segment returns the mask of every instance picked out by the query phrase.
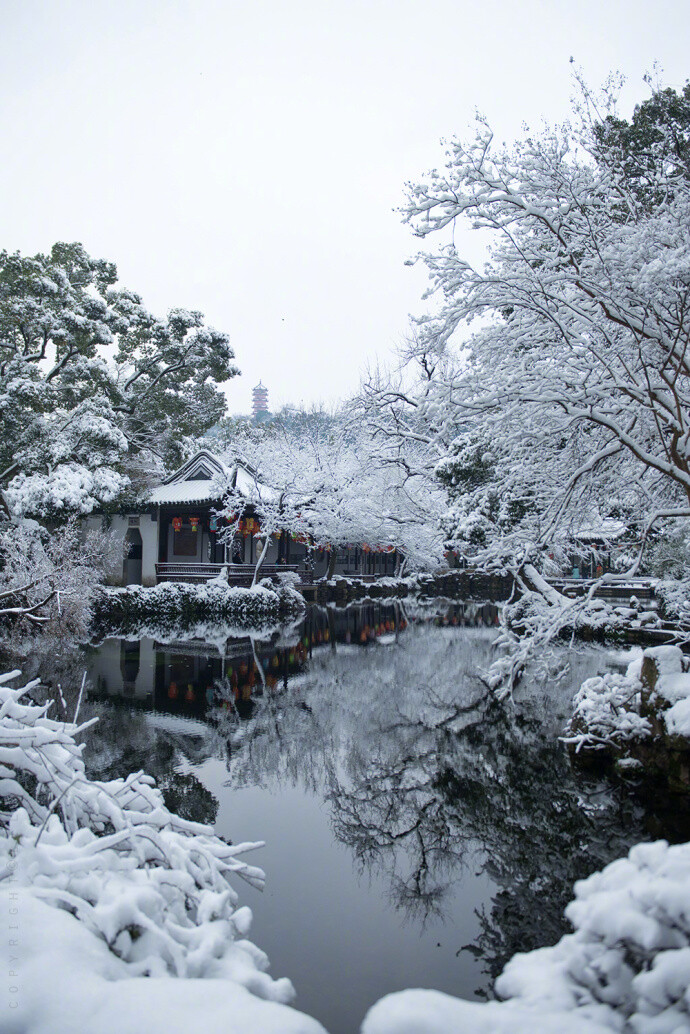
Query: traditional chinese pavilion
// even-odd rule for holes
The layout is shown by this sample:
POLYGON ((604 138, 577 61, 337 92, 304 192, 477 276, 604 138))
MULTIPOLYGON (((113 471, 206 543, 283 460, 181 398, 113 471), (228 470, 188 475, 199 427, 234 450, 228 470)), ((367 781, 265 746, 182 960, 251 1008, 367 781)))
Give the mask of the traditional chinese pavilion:
MULTIPOLYGON (((223 574, 231 584, 250 584, 262 542, 256 538, 261 529, 257 513, 250 501, 271 490, 259 484, 255 472, 241 463, 231 467, 207 450, 201 450, 151 492, 140 511, 114 517, 111 522, 111 530, 122 535, 129 547, 121 574, 114 573, 113 580, 126 584, 155 585, 162 581, 203 582, 223 574), (228 524, 221 515, 224 494, 231 488, 248 499, 236 533, 229 534, 228 524)), ((272 538, 262 569, 262 576, 293 570, 306 583, 325 574, 329 567, 330 551, 309 549, 307 542, 297 541, 284 531, 272 538)), ((337 549, 335 573, 356 576, 377 576, 394 573, 396 557, 392 552, 376 553, 363 544, 337 549)))

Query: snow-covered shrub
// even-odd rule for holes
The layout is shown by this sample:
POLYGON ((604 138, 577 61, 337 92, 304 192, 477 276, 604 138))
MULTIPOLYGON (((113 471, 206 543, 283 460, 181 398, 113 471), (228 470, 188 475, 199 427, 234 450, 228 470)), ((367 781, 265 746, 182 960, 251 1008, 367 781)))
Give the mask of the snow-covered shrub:
POLYGON ((653 576, 674 581, 678 581, 684 579, 690 566, 690 540, 687 520, 682 520, 669 523, 662 533, 650 545, 646 558, 646 567, 653 576))
POLYGON ((648 737, 652 731, 650 721, 640 715, 641 683, 631 674, 608 673, 585 680, 573 701, 574 710, 566 730, 564 741, 575 746, 577 753, 583 748, 596 749, 619 747, 626 741, 648 737))
POLYGON ((690 675, 688 661, 678 646, 664 645, 645 649, 628 667, 625 675, 610 673, 585 680, 574 699, 574 710, 562 740, 575 748, 576 754, 583 750, 613 750, 618 753, 635 753, 635 746, 645 739, 649 741, 645 764, 661 771, 668 771, 670 758, 674 751, 687 752, 690 742, 690 675), (673 743, 668 736, 681 738, 673 743))
POLYGON ((288 571, 278 573, 275 577, 261 579, 260 585, 278 596, 281 614, 300 613, 305 607, 304 598, 296 588, 301 580, 298 573, 288 571))
POLYGON ((18 622, 35 629, 40 627, 43 635, 84 638, 87 632, 94 593, 115 557, 121 558, 122 546, 113 536, 102 532, 90 532, 83 537, 74 519, 50 531, 31 519, 17 519, 0 524, 0 628, 11 634, 16 642, 16 627, 18 622))
POLYGON ((21 927, 21 955, 17 963, 11 948, 10 979, 0 1005, 0 1028, 4 1034, 157 1034, 189 1034, 200 1030, 205 1034, 326 1034, 321 1024, 285 1004, 261 999, 234 981, 219 979, 177 979, 131 976, 128 965, 120 960, 80 922, 63 910, 49 906, 25 889, 0 888, 0 909, 21 927))
POLYGON ((682 625, 690 625, 690 579, 686 578, 678 580, 668 580, 660 581, 656 586, 656 595, 660 602, 664 616, 670 620, 674 620, 682 625))
POLYGON ((73 915, 126 966, 126 976, 225 977, 262 998, 286 1003, 294 994, 287 979, 275 981, 266 974, 267 958, 245 938, 251 919, 250 910, 238 905, 238 896, 229 879, 236 876, 261 887, 264 873, 240 859, 241 855, 259 844, 225 844, 209 827, 182 819, 169 811, 152 779, 140 772, 123 778, 100 782, 87 778, 78 737, 97 719, 78 725, 55 721, 47 716, 49 705, 40 707, 26 699, 36 682, 12 690, 8 685, 20 675, 18 671, 0 677, 0 878, 30 889, 32 895, 73 915))
POLYGON ((565 910, 576 932, 563 938, 556 946, 513 958, 495 987, 500 996, 590 1012, 615 1030, 621 1029, 621 1019, 627 1020, 632 1031, 675 1032, 690 1029, 690 844, 670 846, 664 841, 634 846, 627 857, 619 860, 575 885, 575 899, 565 910))
POLYGON ((96 624, 108 626, 118 623, 140 623, 150 619, 183 627, 191 622, 210 621, 224 621, 243 628, 260 626, 268 621, 277 622, 287 615, 301 612, 305 606, 303 597, 291 587, 272 585, 266 582, 252 588, 230 587, 217 579, 202 585, 166 582, 151 588, 132 586, 124 588, 104 588, 97 595, 94 604, 96 624))

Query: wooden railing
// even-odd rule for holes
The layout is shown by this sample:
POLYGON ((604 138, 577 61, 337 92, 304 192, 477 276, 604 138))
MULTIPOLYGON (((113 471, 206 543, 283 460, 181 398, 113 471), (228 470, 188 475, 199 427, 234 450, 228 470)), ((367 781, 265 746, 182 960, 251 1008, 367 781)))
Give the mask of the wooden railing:
MULTIPOLYGON (((220 575, 223 570, 227 570, 228 585, 250 586, 254 576, 255 565, 247 564, 176 563, 168 562, 156 563, 157 582, 169 581, 198 583, 206 582, 220 575)), ((313 581, 313 575, 311 571, 296 565, 263 564, 258 578, 275 576, 282 573, 291 572, 298 574, 302 583, 309 584, 313 581)))

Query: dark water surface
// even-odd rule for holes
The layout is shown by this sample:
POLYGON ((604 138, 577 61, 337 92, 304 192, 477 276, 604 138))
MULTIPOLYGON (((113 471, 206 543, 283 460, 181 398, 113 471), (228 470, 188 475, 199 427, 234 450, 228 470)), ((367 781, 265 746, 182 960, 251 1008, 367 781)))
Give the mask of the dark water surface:
POLYGON ((200 639, 110 639, 87 651, 91 711, 101 715, 84 755, 93 775, 119 775, 141 767, 156 777, 170 806, 188 817, 209 822, 234 841, 265 840, 267 845, 251 857, 268 875, 263 895, 239 882, 240 897, 255 913, 250 938, 269 955, 273 976, 289 976, 297 990, 296 1006, 319 1019, 331 1034, 355 1034, 367 1009, 384 994, 407 987, 437 988, 469 999, 483 995, 512 953, 555 941, 567 928, 561 916, 574 882, 649 836, 644 815, 627 790, 574 773, 557 738, 581 679, 624 662, 625 656, 594 648, 573 655, 570 676, 524 687, 515 701, 502 705, 490 700, 475 672, 490 665, 495 611, 488 606, 441 606, 418 612, 376 605, 340 611, 313 609, 302 626, 227 639, 223 629, 206 629, 200 639))

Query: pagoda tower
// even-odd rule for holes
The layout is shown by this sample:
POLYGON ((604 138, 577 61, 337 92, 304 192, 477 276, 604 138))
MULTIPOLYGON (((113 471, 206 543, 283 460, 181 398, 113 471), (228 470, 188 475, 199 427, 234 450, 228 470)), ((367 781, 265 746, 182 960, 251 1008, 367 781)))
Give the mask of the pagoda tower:
POLYGON ((268 404, 268 390, 261 382, 252 389, 252 405, 253 419, 257 423, 267 419, 270 415, 268 404))

